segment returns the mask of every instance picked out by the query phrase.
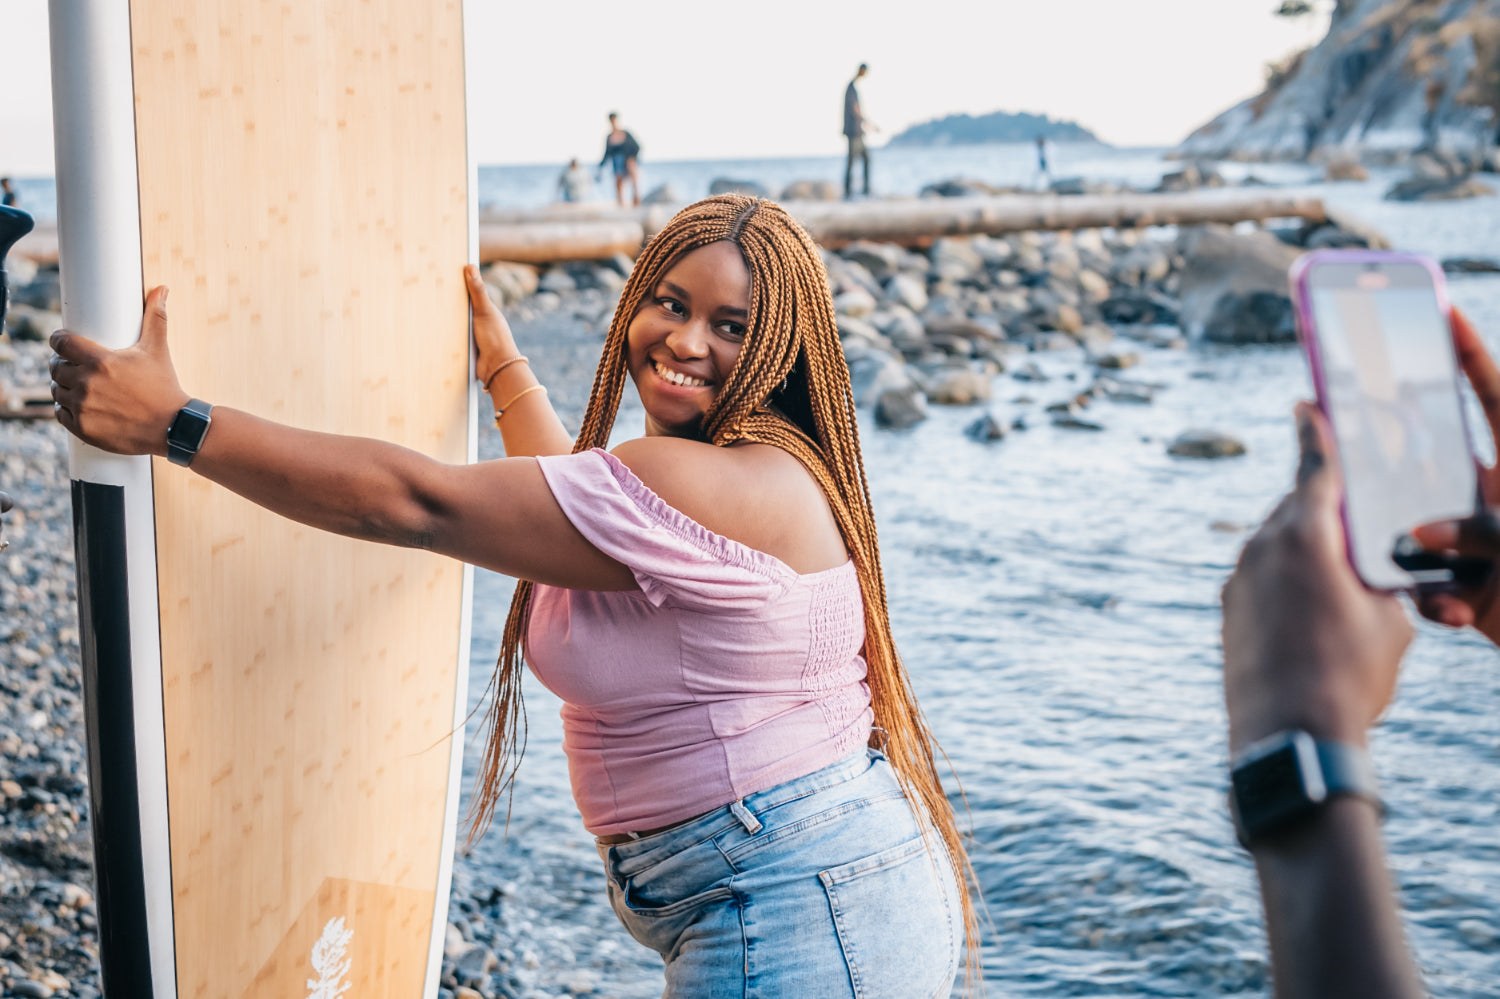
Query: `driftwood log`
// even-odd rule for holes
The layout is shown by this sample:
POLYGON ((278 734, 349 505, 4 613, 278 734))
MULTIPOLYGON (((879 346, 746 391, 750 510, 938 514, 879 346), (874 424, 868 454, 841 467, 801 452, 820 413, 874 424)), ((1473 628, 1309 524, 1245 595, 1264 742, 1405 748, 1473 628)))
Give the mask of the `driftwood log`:
MULTIPOLYGON (((785 206, 820 244, 834 249, 860 239, 920 246, 940 237, 1037 231, 1263 221, 1275 218, 1298 218, 1313 222, 1328 221, 1328 213, 1321 199, 1275 193, 1214 190, 1175 194, 1031 195, 848 202, 786 202, 785 206)), ((630 209, 590 205, 562 205, 540 210, 487 212, 480 220, 479 242, 481 262, 501 260, 540 263, 606 258, 620 252, 634 257, 646 239, 662 228, 680 206, 661 205, 630 209)), ((55 225, 40 225, 11 251, 43 263, 56 262, 58 249, 55 225)))

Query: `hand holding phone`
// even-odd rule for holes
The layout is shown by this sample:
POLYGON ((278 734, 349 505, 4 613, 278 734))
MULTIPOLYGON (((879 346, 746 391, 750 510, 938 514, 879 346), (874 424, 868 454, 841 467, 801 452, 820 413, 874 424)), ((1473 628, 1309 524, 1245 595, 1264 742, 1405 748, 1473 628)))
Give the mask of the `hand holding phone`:
POLYGON ((1465 569, 1441 553, 1424 552, 1410 542, 1410 532, 1420 524, 1468 516, 1480 508, 1480 481, 1459 392, 1459 366, 1442 273, 1431 260, 1413 255, 1370 251, 1318 251, 1300 258, 1291 273, 1300 337, 1308 357, 1318 403, 1333 430, 1345 485, 1342 511, 1349 562, 1368 587, 1383 590, 1413 589, 1423 584, 1453 585, 1465 569))

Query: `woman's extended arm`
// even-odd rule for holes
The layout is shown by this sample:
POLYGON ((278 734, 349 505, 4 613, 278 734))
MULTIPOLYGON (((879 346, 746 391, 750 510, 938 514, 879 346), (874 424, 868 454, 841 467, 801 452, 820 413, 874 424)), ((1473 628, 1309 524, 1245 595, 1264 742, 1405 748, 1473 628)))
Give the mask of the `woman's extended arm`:
MULTIPOLYGON (((472 465, 449 466, 402 447, 374 440, 305 431, 267 421, 226 407, 215 407, 212 426, 192 466, 193 470, 274 512, 324 530, 383 543, 429 549, 514 576, 564 586, 606 590, 634 588, 631 572, 587 542, 562 514, 535 461, 512 458, 472 465)), ((167 426, 190 397, 178 383, 167 347, 166 289, 158 288, 148 296, 141 337, 137 345, 113 352, 84 337, 62 331, 53 335, 52 388, 59 422, 86 442, 114 453, 165 455, 167 426)))
POLYGON ((470 265, 464 271, 473 314, 474 335, 477 351, 476 374, 490 395, 497 412, 501 414, 498 422, 507 455, 513 457, 566 454, 572 452, 573 440, 559 419, 545 392, 533 389, 541 383, 518 348, 505 317, 489 298, 477 267, 470 265))

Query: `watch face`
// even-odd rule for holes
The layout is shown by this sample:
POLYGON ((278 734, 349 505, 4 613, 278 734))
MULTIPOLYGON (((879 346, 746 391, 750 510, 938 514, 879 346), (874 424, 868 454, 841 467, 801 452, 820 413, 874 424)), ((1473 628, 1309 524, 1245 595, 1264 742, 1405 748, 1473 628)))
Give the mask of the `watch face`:
POLYGON ((184 409, 179 411, 169 428, 167 436, 169 443, 195 451, 200 447, 209 426, 209 417, 184 409))

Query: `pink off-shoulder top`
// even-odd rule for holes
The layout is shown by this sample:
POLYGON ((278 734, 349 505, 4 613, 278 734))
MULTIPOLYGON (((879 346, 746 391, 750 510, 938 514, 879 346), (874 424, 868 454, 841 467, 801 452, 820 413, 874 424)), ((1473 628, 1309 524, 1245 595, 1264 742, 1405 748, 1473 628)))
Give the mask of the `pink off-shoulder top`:
POLYGON ((858 579, 852 561, 822 572, 799 574, 777 558, 712 532, 663 501, 613 455, 598 450, 536 459, 565 515, 592 544, 633 571, 639 590, 605 592, 536 586, 526 634, 526 658, 538 679, 565 702, 561 712, 573 793, 587 829, 596 835, 653 829, 679 822, 835 762, 868 742, 873 719, 863 657, 864 624, 858 579))

